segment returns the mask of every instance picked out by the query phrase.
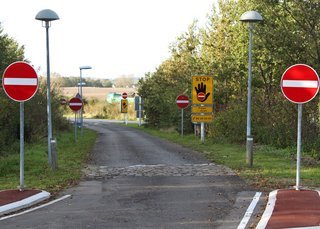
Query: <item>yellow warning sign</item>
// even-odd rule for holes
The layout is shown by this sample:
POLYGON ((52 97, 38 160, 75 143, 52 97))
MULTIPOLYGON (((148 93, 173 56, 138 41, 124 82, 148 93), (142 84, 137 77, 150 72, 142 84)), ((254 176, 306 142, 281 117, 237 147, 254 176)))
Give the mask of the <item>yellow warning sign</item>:
POLYGON ((128 113, 128 100, 126 99, 121 99, 121 113, 128 113))
POLYGON ((212 113, 213 111, 213 107, 211 106, 192 106, 191 110, 193 114, 194 113, 212 113))
POLYGON ((211 115, 193 115, 192 114, 191 119, 193 123, 206 122, 212 122, 213 120, 213 116, 211 115))
POLYGON ((211 76, 192 76, 192 104, 195 105, 206 104, 208 105, 213 103, 213 77, 211 76))

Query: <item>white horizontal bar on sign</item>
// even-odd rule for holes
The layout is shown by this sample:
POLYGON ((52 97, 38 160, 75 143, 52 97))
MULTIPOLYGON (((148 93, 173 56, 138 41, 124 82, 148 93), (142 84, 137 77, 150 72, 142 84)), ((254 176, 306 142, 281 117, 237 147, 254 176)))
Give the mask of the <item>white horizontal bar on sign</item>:
POLYGON ((80 103, 69 103, 69 106, 82 106, 84 104, 80 103))
POLYGON ((283 80, 282 85, 284 87, 291 87, 308 88, 318 88, 318 81, 308 80, 283 80))
POLYGON ((189 101, 187 100, 177 100, 176 103, 189 103, 189 101))
POLYGON ((37 83, 37 78, 4 78, 4 85, 9 85, 26 86, 37 86, 38 82, 37 83))

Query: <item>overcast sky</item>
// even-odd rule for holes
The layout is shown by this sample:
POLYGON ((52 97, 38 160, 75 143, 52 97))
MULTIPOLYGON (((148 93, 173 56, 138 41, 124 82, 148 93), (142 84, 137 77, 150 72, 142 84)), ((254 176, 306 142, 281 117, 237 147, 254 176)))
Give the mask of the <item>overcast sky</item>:
POLYGON ((26 57, 43 74, 46 70, 45 28, 42 28, 41 22, 34 19, 36 14, 41 10, 49 8, 55 11, 60 17, 60 21, 54 21, 49 31, 50 35, 50 62, 51 72, 56 72, 64 76, 79 76, 79 66, 87 65, 92 66, 92 70, 83 71, 83 77, 104 78, 114 78, 120 75, 134 74, 136 78, 143 76, 145 72, 153 71, 164 60, 169 56, 169 46, 181 33, 185 32, 194 19, 198 20, 200 25, 204 24, 215 0, 27 0, 4 0, 0 8, 0 21, 5 32, 18 41, 19 45, 24 45, 26 57))

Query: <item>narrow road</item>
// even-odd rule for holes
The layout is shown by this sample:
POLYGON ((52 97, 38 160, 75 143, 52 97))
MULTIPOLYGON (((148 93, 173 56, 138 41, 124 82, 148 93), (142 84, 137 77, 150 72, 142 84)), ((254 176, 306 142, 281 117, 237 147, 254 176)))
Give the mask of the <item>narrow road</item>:
POLYGON ((33 212, 0 222, 0 228, 117 228, 236 228, 241 220, 254 194, 246 184, 228 168, 211 163, 199 154, 190 150, 149 135, 144 132, 99 120, 86 120, 86 126, 98 132, 99 136, 87 166, 83 170, 85 177, 79 185, 65 191, 60 195, 71 194, 71 198, 65 200, 33 212))

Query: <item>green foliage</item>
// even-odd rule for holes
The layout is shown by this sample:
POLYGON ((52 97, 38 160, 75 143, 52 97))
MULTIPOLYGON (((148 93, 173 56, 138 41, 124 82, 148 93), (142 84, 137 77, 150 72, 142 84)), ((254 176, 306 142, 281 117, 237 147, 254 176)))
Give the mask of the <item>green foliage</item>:
MULTIPOLYGON (((48 164, 47 154, 45 152, 47 148, 47 143, 46 139, 39 141, 35 144, 27 144, 25 148, 25 184, 27 188, 35 188, 47 190, 52 193, 60 190, 79 181, 83 164, 88 158, 88 153, 93 146, 96 138, 96 132, 90 130, 84 129, 84 135, 78 137, 77 144, 69 144, 74 142, 74 135, 73 131, 63 131, 57 136, 58 156, 58 165, 59 169, 53 172, 48 164)), ((0 157, 0 190, 5 189, 15 189, 19 184, 19 154, 14 154, 4 157, 0 157)))
MULTIPOLYGON (((19 152, 20 126, 20 120, 19 103, 15 102, 8 98, 1 87, 0 100, 1 107, 0 118, 0 156, 6 155, 19 152)), ((32 99, 25 102, 25 119, 24 123, 25 127, 25 141, 29 143, 47 136, 47 110, 46 106, 47 102, 46 95, 46 88, 45 81, 40 79, 39 87, 38 91, 32 99)), ((17 42, 6 34, 5 35, 0 27, 0 72, 1 76, 7 66, 16 61, 26 61, 24 58, 24 47, 20 47, 17 42)), ((66 121, 63 117, 60 108, 58 91, 53 87, 51 92, 52 98, 52 118, 53 126, 55 131, 68 128, 66 121)))
MULTIPOLYGON (((313 66, 316 70, 320 69, 320 40, 319 36, 320 10, 320 4, 316 1, 302 1, 298 0, 282 1, 269 0, 265 1, 257 0, 248 1, 244 0, 220 0, 218 9, 213 8, 205 28, 198 29, 194 22, 186 33, 182 34, 171 47, 171 57, 163 62, 155 72, 147 74, 140 82, 139 94, 145 99, 145 109, 149 124, 160 128, 164 126, 179 126, 178 118, 179 114, 174 107, 174 99, 179 93, 184 93, 190 96, 191 82, 191 76, 197 74, 209 74, 214 76, 214 102, 217 108, 221 106, 226 109, 215 110, 214 121, 209 126, 208 132, 211 137, 217 139, 222 139, 234 142, 245 142, 246 113, 248 64, 248 44, 249 38, 248 25, 239 21, 240 16, 245 12, 251 9, 258 11, 264 19, 261 23, 256 24, 253 31, 252 100, 252 132, 256 143, 269 144, 278 147, 287 147, 296 145, 296 126, 297 107, 285 99, 279 86, 282 74, 289 66, 298 63, 304 63, 313 66)), ((315 158, 320 158, 319 124, 319 101, 316 99, 303 106, 303 147, 315 158)))

